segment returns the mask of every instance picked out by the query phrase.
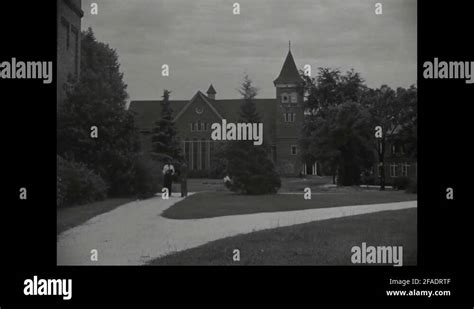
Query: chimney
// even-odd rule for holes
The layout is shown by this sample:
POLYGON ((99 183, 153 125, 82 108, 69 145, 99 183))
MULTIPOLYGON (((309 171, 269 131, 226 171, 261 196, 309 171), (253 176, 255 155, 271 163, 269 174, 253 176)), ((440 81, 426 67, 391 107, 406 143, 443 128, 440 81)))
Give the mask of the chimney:
POLYGON ((207 96, 212 99, 215 99, 215 96, 216 92, 212 84, 211 84, 208 90, 207 91, 207 96))

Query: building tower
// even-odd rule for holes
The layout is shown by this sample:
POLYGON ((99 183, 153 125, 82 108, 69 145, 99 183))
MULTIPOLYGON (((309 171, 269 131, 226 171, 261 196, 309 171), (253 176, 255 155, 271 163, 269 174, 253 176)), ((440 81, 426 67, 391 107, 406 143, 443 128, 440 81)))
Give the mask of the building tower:
POLYGON ((277 103, 275 117, 275 141, 273 147, 273 157, 275 162, 277 162, 277 169, 280 174, 291 176, 298 175, 302 170, 302 165, 299 150, 299 140, 304 119, 304 81, 301 77, 296 66, 291 50, 291 45, 289 45, 289 50, 279 76, 273 81, 276 88, 277 103))
POLYGON ((214 99, 215 99, 216 92, 212 84, 211 84, 208 90, 207 89, 207 94, 209 98, 214 99))

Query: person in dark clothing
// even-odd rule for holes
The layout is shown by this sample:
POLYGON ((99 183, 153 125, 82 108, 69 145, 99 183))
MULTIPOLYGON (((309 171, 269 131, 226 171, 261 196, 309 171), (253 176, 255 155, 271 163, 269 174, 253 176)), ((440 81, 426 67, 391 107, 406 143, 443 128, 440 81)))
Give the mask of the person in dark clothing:
POLYGON ((164 187, 168 189, 169 195, 171 198, 172 194, 172 178, 175 172, 174 167, 170 162, 171 161, 167 160, 163 168, 164 182, 163 187, 164 187))
POLYGON ((183 164, 181 166, 181 174, 180 172, 181 180, 181 197, 186 197, 187 195, 187 166, 185 162, 183 162, 183 164))

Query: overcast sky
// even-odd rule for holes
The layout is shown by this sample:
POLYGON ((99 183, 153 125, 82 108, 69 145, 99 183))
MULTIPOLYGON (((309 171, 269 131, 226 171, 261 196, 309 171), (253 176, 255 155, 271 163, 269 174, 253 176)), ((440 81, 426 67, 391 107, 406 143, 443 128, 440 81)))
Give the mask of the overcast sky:
POLYGON ((92 27, 98 40, 107 43, 117 50, 131 100, 159 99, 164 89, 172 90, 171 99, 190 99, 198 89, 205 93, 211 82, 217 92, 216 98, 240 98, 236 89, 246 72, 260 89, 259 98, 275 98, 273 81, 278 75, 288 50, 288 41, 291 40, 291 49, 298 69, 309 63, 315 75, 318 67, 338 68, 344 71, 352 68, 361 73, 369 87, 378 87, 384 83, 394 88, 416 84, 416 61, 417 57, 416 0, 383 0, 383 15, 374 15, 376 1, 368 0, 159 0, 84 0, 82 6, 85 13, 82 23, 82 28, 92 27), (164 63, 170 65, 170 77, 161 77, 161 68, 164 63), (90 5, 93 1, 99 4, 99 12, 97 16, 90 14, 90 5), (232 4, 237 2, 241 5, 241 15, 233 15, 232 4))

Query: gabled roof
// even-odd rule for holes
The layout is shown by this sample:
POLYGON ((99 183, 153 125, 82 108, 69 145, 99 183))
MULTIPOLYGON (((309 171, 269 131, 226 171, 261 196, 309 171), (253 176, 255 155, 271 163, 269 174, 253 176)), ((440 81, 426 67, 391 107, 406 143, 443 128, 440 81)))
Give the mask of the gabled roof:
MULTIPOLYGON (((229 99, 219 100, 211 99, 207 97, 199 91, 195 95, 191 100, 177 100, 179 101, 170 100, 170 103, 173 110, 173 115, 175 120, 187 109, 198 96, 202 98, 219 117, 234 122, 238 121, 240 117, 240 107, 244 100, 242 99, 229 99)), ((129 109, 135 113, 135 117, 136 123, 140 130, 145 131, 150 131, 154 126, 156 121, 161 118, 161 101, 155 100, 148 101, 131 101, 129 109)), ((266 131, 271 129, 275 115, 277 99, 254 99, 257 109, 257 111, 265 124, 265 135, 270 133, 266 131)))
MULTIPOLYGON (((274 133, 275 114, 277 110, 275 107, 278 105, 278 100, 275 98, 268 99, 264 98, 259 99, 255 98, 254 100, 256 106, 257 112, 261 118, 261 120, 264 124, 264 134, 265 138, 273 139, 275 132, 274 133)), ((245 102, 244 99, 230 99, 214 100, 208 98, 209 102, 221 113, 228 122, 238 122, 240 118, 241 105, 245 102)))
MULTIPOLYGON (((154 126, 155 122, 161 118, 162 105, 161 107, 162 100, 136 100, 130 102, 129 110, 131 110, 135 115, 136 123, 141 130, 151 130, 154 126)), ((173 112, 173 116, 177 115, 190 100, 170 100, 171 107, 173 112)))
POLYGON ((209 98, 206 96, 200 91, 198 91, 193 97, 179 112, 174 118, 173 121, 177 121, 177 120, 198 97, 199 97, 206 103, 207 103, 210 108, 218 117, 222 119, 223 118, 221 115, 209 101, 209 98))
POLYGON ((291 50, 289 50, 286 58, 280 73, 278 77, 274 81, 274 85, 281 84, 299 84, 303 82, 303 80, 300 75, 296 66, 294 59, 292 55, 291 50))
MULTIPOLYGON (((241 106, 244 102, 244 99, 228 99, 218 100, 208 99, 211 103, 227 120, 236 122, 240 117, 241 106)), ((277 99, 252 99, 255 103, 258 112, 264 122, 267 121, 271 122, 274 117, 275 108, 277 105, 277 99)))
POLYGON ((207 89, 207 94, 216 94, 216 92, 212 84, 211 84, 208 90, 207 89))

